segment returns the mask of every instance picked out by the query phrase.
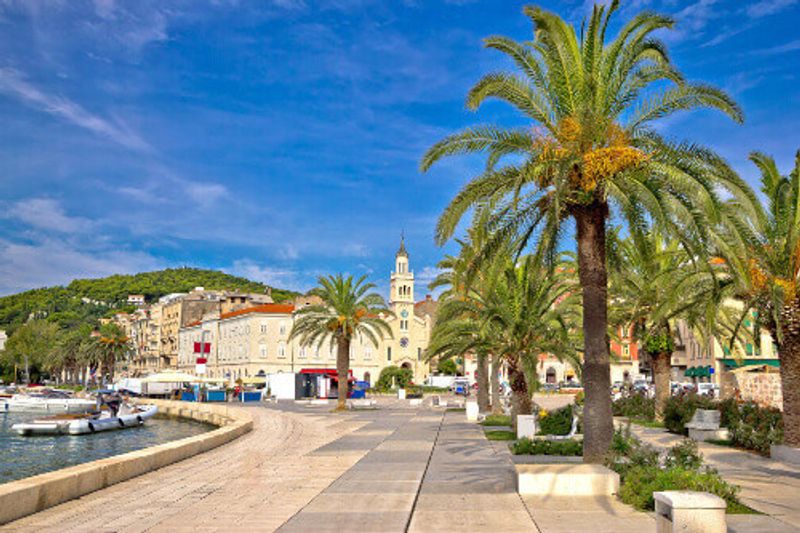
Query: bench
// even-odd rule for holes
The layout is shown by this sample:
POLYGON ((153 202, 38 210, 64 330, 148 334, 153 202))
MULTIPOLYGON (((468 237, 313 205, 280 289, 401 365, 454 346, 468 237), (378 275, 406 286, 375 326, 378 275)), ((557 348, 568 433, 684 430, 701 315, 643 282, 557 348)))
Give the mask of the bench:
POLYGON ((726 501, 711 493, 687 491, 664 491, 653 493, 655 503, 656 525, 656 533, 671 533, 675 532, 696 533, 723 533, 727 532, 726 515, 726 501))
POLYGON ((721 414, 718 410, 711 410, 697 409, 689 422, 685 426, 689 431, 689 437, 694 440, 702 442, 708 440, 726 440, 730 437, 728 430, 724 428, 720 428, 721 414))

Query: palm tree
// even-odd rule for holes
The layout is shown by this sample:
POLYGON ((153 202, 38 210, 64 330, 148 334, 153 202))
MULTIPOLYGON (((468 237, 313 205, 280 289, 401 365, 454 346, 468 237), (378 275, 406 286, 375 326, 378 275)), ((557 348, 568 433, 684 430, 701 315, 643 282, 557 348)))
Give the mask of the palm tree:
POLYGON ((101 379, 105 379, 108 375, 109 382, 113 382, 116 362, 119 357, 129 352, 130 348, 129 344, 130 340, 124 333, 120 327, 113 323, 109 323, 100 327, 100 335, 96 337, 96 347, 99 357, 101 372, 101 379))
POLYGON ((322 298, 323 304, 305 306, 296 312, 297 317, 290 334, 290 339, 298 338, 302 345, 314 345, 318 348, 327 342, 337 347, 337 371, 339 387, 337 410, 346 410, 346 403, 349 373, 349 359, 351 342, 358 336, 365 338, 377 347, 381 337, 392 337, 391 327, 379 314, 391 315, 382 296, 368 292, 376 286, 366 282, 366 275, 355 280, 349 275, 337 274, 318 278, 318 286, 309 293, 322 298))
POLYGON ((731 245, 725 257, 726 263, 736 272, 741 283, 741 293, 746 303, 743 310, 757 309, 757 329, 766 328, 778 346, 783 399, 784 443, 788 445, 800 448, 800 290, 800 184, 800 151, 797 151, 794 168, 788 176, 781 175, 773 158, 758 152, 751 153, 750 159, 758 168, 761 174, 761 191, 767 199, 766 206, 758 202, 747 203, 731 200, 726 206, 730 230, 729 235, 731 245))
POLYGON ((724 330, 726 337, 731 330, 726 328, 739 313, 728 302, 735 288, 725 269, 706 258, 695 257, 676 238, 668 239, 655 229, 645 234, 635 228, 626 239, 619 239, 614 231, 609 234, 609 259, 611 302, 611 323, 616 327, 633 328, 634 335, 651 361, 655 387, 655 410, 657 419, 662 420, 665 405, 670 395, 670 378, 671 358, 674 351, 678 321, 683 321, 698 337, 709 339, 724 330))
POLYGON ((509 258, 499 276, 489 278, 470 298, 448 300, 440 308, 429 349, 430 356, 468 350, 492 352, 506 364, 512 396, 512 420, 516 423, 517 414, 530 414, 532 410, 531 387, 525 371, 534 368, 540 354, 551 353, 562 359, 577 361, 577 351, 571 336, 572 327, 579 315, 575 307, 574 284, 569 282, 568 271, 562 270, 547 276, 533 256, 525 256, 517 265, 509 258))
POLYGON ((31 380, 31 366, 44 366, 48 359, 58 332, 58 325, 39 319, 29 321, 14 331, 9 338, 2 354, 7 363, 14 365, 15 369, 20 366, 25 367, 25 379, 29 384, 31 380))
MULTIPOLYGON (((534 41, 518 42, 502 36, 485 39, 486 46, 501 51, 512 59, 518 71, 488 74, 470 90, 466 105, 475 111, 486 99, 496 98, 511 104, 534 127, 504 128, 489 124, 467 129, 437 142, 424 156, 420 165, 424 172, 443 157, 463 154, 486 153, 487 167, 458 193, 439 219, 436 236, 439 243, 449 240, 466 211, 489 198, 506 197, 512 200, 494 215, 495 239, 501 241, 509 235, 519 235, 521 248, 535 243, 537 256, 552 264, 570 220, 575 223, 580 282, 583 300, 585 415, 584 461, 601 462, 613 434, 607 329, 607 276, 605 252, 606 222, 613 208, 624 218, 643 208, 657 223, 702 235, 707 221, 718 217, 721 191, 746 195, 747 187, 714 153, 697 145, 669 143, 654 130, 653 123, 678 111, 703 107, 719 109, 739 123, 744 119, 738 106, 727 95, 711 86, 687 83, 668 57, 665 45, 652 33, 674 27, 673 19, 649 12, 640 13, 622 27, 616 37, 606 42, 606 31, 619 2, 614 0, 608 8, 597 5, 579 33, 557 15, 534 6, 523 9, 534 23, 534 41)), ((494 248, 491 241, 485 249, 489 256, 494 248)))

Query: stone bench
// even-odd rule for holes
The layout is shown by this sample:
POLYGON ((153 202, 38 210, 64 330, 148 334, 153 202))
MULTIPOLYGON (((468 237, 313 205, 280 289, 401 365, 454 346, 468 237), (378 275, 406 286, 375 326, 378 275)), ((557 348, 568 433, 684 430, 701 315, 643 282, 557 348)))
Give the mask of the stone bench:
POLYGON ((517 490, 519 494, 526 495, 549 496, 610 496, 618 493, 620 481, 619 474, 601 465, 591 464, 515 464, 517 475, 517 490))
POLYGON ((348 404, 349 409, 367 409, 376 407, 377 401, 373 399, 353 399, 348 404))
POLYGON ((421 406, 423 401, 423 399, 421 398, 411 398, 413 399, 409 399, 409 405, 412 406, 421 406))
POLYGON ((726 502, 718 496, 703 492, 683 491, 665 491, 652 493, 655 501, 656 527, 656 533, 670 533, 674 532, 691 533, 723 533, 727 532, 726 517, 726 502))
POLYGON ((689 437, 696 441, 717 440, 726 440, 730 437, 728 430, 724 428, 720 428, 721 414, 718 410, 709 410, 697 409, 694 414, 690 422, 685 426, 689 431, 689 437))

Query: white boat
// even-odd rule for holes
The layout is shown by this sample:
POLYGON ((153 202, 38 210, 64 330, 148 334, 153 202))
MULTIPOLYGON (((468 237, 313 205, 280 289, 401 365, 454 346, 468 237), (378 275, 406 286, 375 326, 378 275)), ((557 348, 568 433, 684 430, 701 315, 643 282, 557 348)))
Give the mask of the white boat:
POLYGON ((105 431, 124 429, 139 426, 157 413, 157 407, 153 405, 131 406, 123 403, 116 417, 112 415, 110 411, 103 411, 99 414, 83 415, 65 414, 39 419, 29 422, 14 424, 11 428, 22 436, 51 435, 65 434, 74 435, 79 435, 105 431))
POLYGON ((0 398, 0 412, 37 412, 58 414, 61 413, 88 413, 97 409, 97 404, 95 400, 76 398, 65 396, 57 396, 37 394, 15 394, 9 398, 0 398))

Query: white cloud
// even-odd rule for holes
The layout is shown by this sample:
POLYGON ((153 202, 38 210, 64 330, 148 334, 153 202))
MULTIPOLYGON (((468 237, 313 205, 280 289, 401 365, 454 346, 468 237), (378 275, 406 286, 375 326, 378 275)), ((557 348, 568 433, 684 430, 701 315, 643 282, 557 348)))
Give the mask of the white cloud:
POLYGON ((794 40, 781 45, 776 46, 752 51, 751 54, 754 55, 777 55, 789 52, 800 50, 800 39, 794 40))
POLYGON ((111 120, 89 112, 78 104, 62 96, 46 94, 27 81, 22 73, 12 68, 0 68, 0 93, 4 93, 18 98, 28 105, 38 110, 60 118, 70 123, 127 148, 139 151, 149 151, 150 147, 140 136, 121 121, 116 119, 111 120))
POLYGON ((762 0, 748 6, 746 11, 747 11, 748 16, 756 18, 762 17, 775 14, 797 3, 797 0, 762 0))
POLYGON ((228 194, 228 189, 223 185, 216 183, 184 182, 184 186, 187 194, 192 200, 201 206, 205 207, 209 207, 228 194))
POLYGON ((32 198, 17 202, 10 207, 7 215, 37 229, 66 233, 77 233, 86 231, 92 227, 93 223, 85 218, 68 216, 58 201, 46 198, 32 198))
POLYGON ((249 259, 239 259, 234 262, 232 267, 224 269, 232 274, 244 277, 252 280, 261 282, 270 286, 285 289, 304 291, 305 289, 301 287, 300 272, 289 269, 274 268, 259 264, 249 259))
POLYGON ((425 266, 420 270, 414 272, 417 285, 421 293, 425 293, 429 292, 428 286, 442 271, 441 269, 431 266, 425 266))
POLYGON ((65 284, 76 278, 86 278, 101 277, 121 273, 132 273, 156 269, 165 266, 155 258, 145 253, 116 250, 97 253, 89 253, 79 250, 62 240, 47 239, 34 244, 23 244, 0 240, 0 294, 8 294, 37 287, 65 284))

